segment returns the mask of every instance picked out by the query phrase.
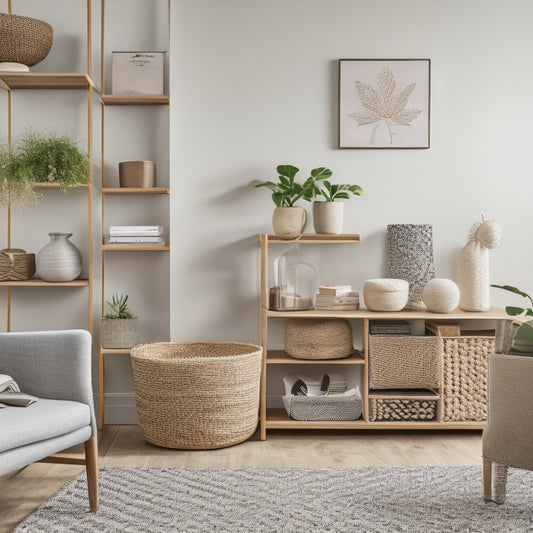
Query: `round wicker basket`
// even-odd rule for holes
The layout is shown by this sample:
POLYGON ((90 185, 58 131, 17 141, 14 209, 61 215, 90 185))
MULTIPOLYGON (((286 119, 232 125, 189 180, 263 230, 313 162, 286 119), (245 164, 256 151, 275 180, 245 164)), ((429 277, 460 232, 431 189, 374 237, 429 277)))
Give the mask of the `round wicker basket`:
POLYGON ((134 346, 131 352, 138 423, 141 433, 148 442, 162 447, 182 449, 213 449, 227 447, 248 439, 256 430, 258 419, 262 348, 252 344, 232 342, 161 342, 134 346))
POLYGON ((29 279, 34 275, 36 270, 35 261, 35 254, 26 252, 25 250, 16 248, 10 248, 6 249, 0 250, 0 281, 21 281, 29 279))
POLYGON ((53 28, 46 22, 33 18, 10 14, 0 13, 0 62, 10 62, 21 63, 28 66, 32 66, 44 60, 50 51, 53 41, 53 28))

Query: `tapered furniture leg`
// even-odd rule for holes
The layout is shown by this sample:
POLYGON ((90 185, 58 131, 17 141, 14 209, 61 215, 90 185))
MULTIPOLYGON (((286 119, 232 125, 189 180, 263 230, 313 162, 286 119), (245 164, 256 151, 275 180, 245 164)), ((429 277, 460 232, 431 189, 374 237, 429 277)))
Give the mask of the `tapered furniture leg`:
POLYGON ((492 461, 487 459, 483 459, 483 486, 484 500, 488 501, 492 500, 492 461))
POLYGON ((501 504, 505 503, 506 493, 506 489, 508 468, 507 466, 494 462, 494 495, 493 499, 496 503, 501 504))
POLYGON ((86 469, 88 488, 90 509, 92 512, 96 512, 98 508, 98 453, 97 438, 95 434, 89 440, 85 442, 85 451, 86 469))

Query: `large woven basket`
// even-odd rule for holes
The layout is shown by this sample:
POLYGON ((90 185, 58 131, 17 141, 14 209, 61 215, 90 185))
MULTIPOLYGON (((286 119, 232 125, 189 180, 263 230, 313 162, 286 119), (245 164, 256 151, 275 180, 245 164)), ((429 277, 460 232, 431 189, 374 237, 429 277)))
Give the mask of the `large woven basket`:
POLYGON ((6 249, 0 250, 0 281, 21 281, 29 279, 34 275, 36 270, 35 261, 35 254, 24 251, 26 250, 15 248, 6 249))
POLYGON ((158 446, 181 449, 212 449, 230 446, 248 439, 256 430, 258 419, 262 348, 252 344, 233 342, 162 342, 135 346, 131 351, 138 422, 141 433, 147 441, 158 446))
POLYGON ((437 336, 380 336, 370 335, 369 340, 369 355, 370 387, 377 389, 388 389, 439 388, 440 384, 442 351, 442 339, 437 336))
POLYGON ((465 336, 463 337, 443 337, 443 351, 444 355, 443 370, 443 421, 483 421, 487 419, 487 403, 488 355, 495 352, 495 341, 493 336, 465 336))
POLYGON ((353 335, 351 324, 345 319, 304 319, 295 318, 287 320, 285 331, 285 351, 291 357, 299 359, 335 359, 347 357, 353 352, 353 335))

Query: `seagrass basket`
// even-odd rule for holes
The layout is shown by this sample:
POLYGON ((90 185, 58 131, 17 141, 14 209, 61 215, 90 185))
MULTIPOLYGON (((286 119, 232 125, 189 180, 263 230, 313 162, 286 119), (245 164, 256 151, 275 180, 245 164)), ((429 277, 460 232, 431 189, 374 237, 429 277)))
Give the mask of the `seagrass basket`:
POLYGON ((15 248, 6 249, 0 250, 0 281, 21 281, 29 279, 34 275, 36 270, 35 261, 35 254, 24 251, 26 250, 15 248))
POLYGON ((21 63, 27 66, 32 66, 44 60, 50 51, 53 41, 53 28, 46 22, 36 19, 28 17, 10 14, 0 13, 0 62, 12 62, 21 63))
POLYGON ((258 423, 259 395, 262 354, 262 347, 246 343, 205 341, 201 342, 160 342, 135 346, 131 351, 138 425, 145 440, 158 446, 179 449, 213 449, 226 447, 242 442, 254 434, 258 423))

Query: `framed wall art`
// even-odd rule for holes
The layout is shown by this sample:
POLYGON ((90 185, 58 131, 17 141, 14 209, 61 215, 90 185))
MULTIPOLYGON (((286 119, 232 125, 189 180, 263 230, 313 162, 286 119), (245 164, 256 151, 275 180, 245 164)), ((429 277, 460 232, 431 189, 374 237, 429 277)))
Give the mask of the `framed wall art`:
POLYGON ((339 59, 339 148, 430 148, 430 59, 339 59))

